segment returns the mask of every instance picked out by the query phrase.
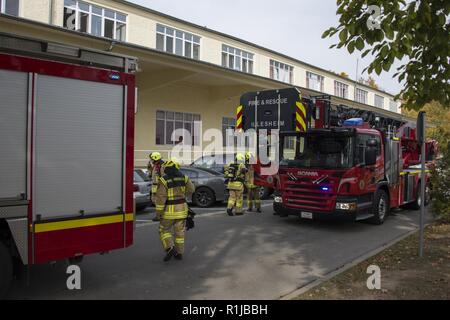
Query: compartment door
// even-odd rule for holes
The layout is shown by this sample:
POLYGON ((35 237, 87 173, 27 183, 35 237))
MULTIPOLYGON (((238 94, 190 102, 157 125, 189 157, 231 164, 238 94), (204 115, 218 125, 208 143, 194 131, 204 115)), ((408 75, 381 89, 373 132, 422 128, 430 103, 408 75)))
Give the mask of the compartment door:
POLYGON ((28 81, 29 77, 28 73, 12 71, 0 70, 0 206, 4 201, 27 200, 27 134, 28 94, 28 81))
POLYGON ((124 115, 124 86, 49 76, 39 75, 36 82, 35 141, 34 201, 33 212, 44 220, 84 215, 85 216, 98 214, 119 213, 123 207, 124 115))

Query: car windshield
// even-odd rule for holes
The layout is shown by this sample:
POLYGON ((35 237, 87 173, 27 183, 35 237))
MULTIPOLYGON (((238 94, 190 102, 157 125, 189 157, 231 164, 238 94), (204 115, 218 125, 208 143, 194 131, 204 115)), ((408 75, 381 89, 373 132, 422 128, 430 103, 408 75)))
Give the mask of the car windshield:
POLYGON ((284 139, 282 158, 280 165, 283 166, 307 168, 347 168, 352 166, 353 152, 353 138, 346 135, 334 135, 312 134, 305 136, 285 136, 284 139))

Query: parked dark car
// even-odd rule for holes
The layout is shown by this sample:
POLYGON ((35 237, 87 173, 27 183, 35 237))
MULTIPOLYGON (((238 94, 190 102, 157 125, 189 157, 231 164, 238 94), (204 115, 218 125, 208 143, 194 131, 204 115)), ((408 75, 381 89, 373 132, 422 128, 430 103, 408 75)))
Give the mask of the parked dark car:
MULTIPOLYGON (((226 163, 231 163, 234 159, 236 154, 215 154, 214 156, 210 155, 205 155, 195 160, 190 166, 196 168, 200 168, 212 170, 216 171, 224 175, 224 168, 226 163)), ((260 195, 261 199, 266 199, 270 197, 273 192, 273 189, 265 187, 260 187, 260 195)))
POLYGON ((205 168, 187 167, 181 167, 181 172, 189 177, 195 186, 195 191, 191 199, 188 199, 188 202, 192 202, 196 206, 205 208, 210 207, 216 203, 226 201, 228 197, 228 192, 226 188, 224 175, 216 171, 205 168))

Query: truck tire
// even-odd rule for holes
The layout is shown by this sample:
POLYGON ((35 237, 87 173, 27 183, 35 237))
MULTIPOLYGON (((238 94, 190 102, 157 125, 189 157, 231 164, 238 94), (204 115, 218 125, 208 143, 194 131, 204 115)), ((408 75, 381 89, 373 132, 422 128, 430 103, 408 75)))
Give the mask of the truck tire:
POLYGON ((278 215, 280 217, 288 217, 288 212, 282 207, 283 206, 277 203, 274 203, 273 205, 274 215, 278 215))
POLYGON ((373 224, 379 225, 383 224, 386 218, 389 213, 389 199, 387 194, 384 190, 380 189, 376 192, 374 199, 372 210, 373 216, 368 221, 373 224))
POLYGON ((3 299, 6 295, 10 288, 13 276, 13 264, 12 257, 8 249, 3 242, 0 242, 0 299, 3 299))
MULTIPOLYGON (((421 206, 421 192, 420 190, 421 186, 421 182, 419 182, 417 188, 417 195, 416 199, 409 207, 414 210, 419 210, 421 206)), ((430 200, 430 190, 429 185, 428 183, 425 187, 425 206, 427 206, 429 204, 430 200)))

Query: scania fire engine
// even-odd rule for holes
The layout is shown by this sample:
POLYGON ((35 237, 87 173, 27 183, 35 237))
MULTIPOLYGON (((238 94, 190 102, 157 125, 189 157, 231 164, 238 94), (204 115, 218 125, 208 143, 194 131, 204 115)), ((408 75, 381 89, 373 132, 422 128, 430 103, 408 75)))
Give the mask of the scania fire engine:
MULTIPOLYGON (((243 130, 264 128, 268 130, 279 129, 280 143, 278 173, 270 179, 275 184, 274 211, 281 216, 296 215, 306 219, 339 218, 354 220, 368 219, 375 224, 382 224, 391 208, 407 206, 418 208, 422 199, 420 199, 420 147, 415 137, 415 123, 371 111, 340 105, 333 105, 329 96, 312 97, 303 97, 297 88, 248 93, 242 96, 241 103, 238 109, 238 123, 243 130)), ((429 164, 437 152, 437 144, 433 141, 428 141, 426 159, 429 164)), ((429 201, 430 185, 427 177, 425 203, 429 201)), ((263 177, 257 182, 267 183, 267 177, 263 177)))
POLYGON ((107 252, 116 249, 129 247, 133 243, 134 221, 133 194, 133 176, 135 80, 134 72, 137 67, 136 59, 130 57, 4 34, 0 35, 0 295, 5 294, 13 275, 13 260, 28 266, 65 259, 80 260, 84 255, 107 252))

